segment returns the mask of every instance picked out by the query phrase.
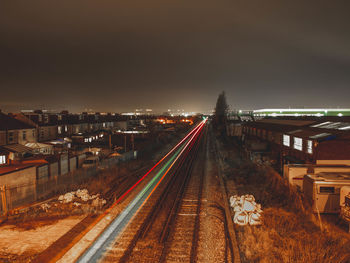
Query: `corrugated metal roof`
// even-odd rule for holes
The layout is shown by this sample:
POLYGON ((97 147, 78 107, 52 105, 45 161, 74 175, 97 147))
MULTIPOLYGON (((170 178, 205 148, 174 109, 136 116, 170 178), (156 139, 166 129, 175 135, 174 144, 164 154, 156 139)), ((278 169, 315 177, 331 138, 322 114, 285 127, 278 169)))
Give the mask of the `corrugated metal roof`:
POLYGON ((314 125, 310 126, 310 127, 326 129, 330 129, 345 130, 350 130, 350 123, 348 122, 335 122, 327 121, 314 125))
POLYGON ((25 152, 31 152, 33 149, 20 144, 13 144, 4 146, 1 147, 11 152, 16 152, 20 153, 25 152))
POLYGON ((307 138, 315 139, 319 139, 332 135, 331 133, 325 133, 319 130, 301 129, 297 129, 299 130, 294 130, 290 132, 287 133, 296 137, 307 138))
POLYGON ((281 125, 302 126, 304 126, 313 124, 317 121, 309 120, 291 120, 273 119, 262 119, 255 122, 262 123, 267 123, 281 125))
POLYGON ((40 143, 26 143, 25 146, 30 148, 33 149, 48 148, 52 148, 53 146, 48 144, 40 143))

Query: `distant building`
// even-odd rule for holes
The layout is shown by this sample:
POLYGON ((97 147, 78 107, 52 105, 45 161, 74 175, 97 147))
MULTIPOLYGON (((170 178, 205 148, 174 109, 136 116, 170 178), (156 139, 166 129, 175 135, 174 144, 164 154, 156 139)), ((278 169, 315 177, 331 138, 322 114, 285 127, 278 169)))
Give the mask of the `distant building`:
POLYGON ((254 110, 253 112, 253 116, 260 117, 281 117, 291 116, 295 117, 304 116, 314 116, 318 117, 337 116, 337 117, 350 116, 350 109, 319 109, 313 108, 315 109, 309 108, 310 109, 305 108, 301 108, 289 109, 282 108, 280 109, 264 109, 254 110))

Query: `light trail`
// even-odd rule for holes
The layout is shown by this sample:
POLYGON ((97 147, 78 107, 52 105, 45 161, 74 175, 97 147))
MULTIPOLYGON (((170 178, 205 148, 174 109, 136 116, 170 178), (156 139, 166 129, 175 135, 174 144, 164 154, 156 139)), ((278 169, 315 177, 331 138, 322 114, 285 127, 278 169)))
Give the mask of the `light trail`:
POLYGON ((201 128, 204 126, 202 125, 201 127, 193 136, 182 149, 182 151, 178 154, 176 158, 169 167, 160 179, 151 192, 146 198, 144 202, 142 204, 139 209, 143 206, 152 194, 157 188, 161 182, 173 166, 175 163, 186 149, 188 146, 196 136, 199 131, 201 131, 201 128))
POLYGON ((131 191, 142 181, 143 181, 146 176, 150 173, 161 163, 180 145, 194 132, 202 127, 205 123, 205 121, 202 121, 189 133, 175 146, 160 160, 144 175, 132 186, 121 196, 117 199, 115 203, 111 206, 111 208, 115 206, 117 204, 131 191))
MULTIPOLYGON (((197 138, 197 134, 201 131, 206 121, 205 119, 196 127, 178 144, 164 157, 156 165, 160 164, 166 157, 176 150, 174 154, 151 180, 132 201, 117 218, 115 218, 112 222, 103 232, 83 254, 77 261, 82 263, 89 262, 97 262, 103 255, 108 247, 117 237, 137 213, 143 206, 168 173, 173 166, 180 157, 195 138, 197 138), (187 142, 180 146, 190 135, 192 137, 187 142), (175 149, 179 147, 179 149, 175 149)), ((153 167, 146 175, 155 168, 153 167)))

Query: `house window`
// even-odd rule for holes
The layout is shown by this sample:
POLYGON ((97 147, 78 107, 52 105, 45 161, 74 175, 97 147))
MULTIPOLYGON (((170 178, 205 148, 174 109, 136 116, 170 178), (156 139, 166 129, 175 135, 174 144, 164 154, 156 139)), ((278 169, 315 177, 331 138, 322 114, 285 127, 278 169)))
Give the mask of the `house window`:
POLYGON ((14 140, 14 133, 13 132, 9 132, 8 135, 8 139, 9 143, 12 143, 14 140))
POLYGON ((310 154, 314 153, 313 152, 313 144, 311 140, 308 140, 307 145, 307 152, 310 154))
POLYGON ((295 137, 294 138, 294 149, 302 151, 302 146, 303 140, 301 138, 295 137))
POLYGON ((284 146, 288 146, 289 148, 290 144, 290 136, 288 135, 283 135, 283 144, 284 146))
POLYGON ((2 164, 6 164, 6 156, 4 155, 0 155, 0 166, 2 164))
POLYGON ((26 140, 27 136, 26 138, 26 131, 23 131, 22 134, 22 139, 25 140, 26 140))
POLYGON ((62 132, 62 126, 58 126, 58 134, 61 134, 62 132))
POLYGON ((68 130, 68 128, 66 124, 65 126, 65 132, 69 131, 68 130))
POLYGON ((328 193, 332 194, 335 193, 335 188, 333 187, 320 187, 319 189, 319 193, 328 193))

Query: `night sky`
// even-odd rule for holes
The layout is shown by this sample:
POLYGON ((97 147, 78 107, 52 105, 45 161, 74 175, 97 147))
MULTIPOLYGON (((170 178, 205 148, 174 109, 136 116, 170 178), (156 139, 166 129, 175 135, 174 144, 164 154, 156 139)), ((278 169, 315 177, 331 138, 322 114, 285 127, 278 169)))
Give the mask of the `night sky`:
POLYGON ((214 107, 218 95, 222 90, 226 91, 229 105, 233 109, 252 109, 278 107, 350 107, 350 2, 335 0, 330 1, 232 0, 149 0, 97 0, 23 1, 9 0, 0 2, 0 109, 7 111, 37 108, 77 111, 88 109, 117 112, 132 110, 136 108, 152 108, 161 112, 167 109, 184 109, 188 111, 207 111, 214 107))

